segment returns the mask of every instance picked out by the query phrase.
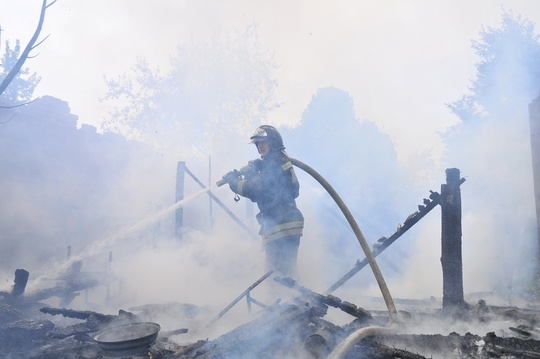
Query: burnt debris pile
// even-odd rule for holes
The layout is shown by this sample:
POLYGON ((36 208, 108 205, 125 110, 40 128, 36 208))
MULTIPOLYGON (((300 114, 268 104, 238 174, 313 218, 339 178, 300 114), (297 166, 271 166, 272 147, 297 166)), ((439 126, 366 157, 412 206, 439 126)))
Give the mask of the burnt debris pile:
POLYGON ((20 295, 20 304, 12 297, 9 303, 5 300, 0 303, 0 358, 60 359, 77 358, 95 359, 112 357, 165 359, 172 358, 188 359, 195 358, 306 358, 412 358, 540 358, 540 332, 537 328, 540 320, 540 309, 490 306, 483 299, 451 315, 441 309, 439 300, 395 300, 408 311, 399 310, 400 321, 394 334, 368 336, 337 357, 333 352, 336 347, 352 334, 364 328, 389 326, 391 319, 386 311, 366 310, 330 294, 320 294, 300 285, 290 278, 272 277, 274 281, 293 290, 297 294, 284 303, 278 301, 252 315, 251 320, 212 340, 202 338, 186 342, 181 337, 191 328, 182 328, 180 322, 177 330, 159 331, 159 324, 151 323, 150 312, 171 310, 171 306, 184 310, 186 315, 196 319, 198 314, 196 306, 182 304, 150 305, 121 310, 115 316, 96 312, 41 306, 39 302, 30 303, 20 295), (418 334, 414 329, 425 323, 435 324, 439 322, 450 322, 457 328, 488 328, 492 326, 496 330, 477 333, 418 334), (351 319, 340 325, 334 323, 332 310, 345 315, 351 319), (56 318, 69 318, 70 324, 56 318), (139 333, 141 326, 147 331, 139 333))
POLYGON ((197 305, 179 303, 151 304, 120 310, 114 315, 92 311, 67 309, 81 291, 101 285, 107 286, 114 278, 108 273, 87 273, 81 271, 82 263, 75 261, 54 287, 26 292, 29 274, 25 269, 17 269, 11 292, 0 292, 0 358, 57 359, 143 358, 162 359, 216 359, 220 358, 305 359, 399 358, 403 359, 482 358, 540 358, 540 310, 528 302, 527 307, 489 305, 485 300, 489 293, 467 301, 463 290, 461 208, 460 186, 464 183, 457 169, 447 169, 447 183, 442 185, 440 194, 432 191, 414 213, 408 216, 392 235, 380 238, 366 255, 377 256, 433 209, 440 205, 443 282, 443 297, 424 300, 395 299, 383 291, 382 299, 361 299, 363 307, 331 294, 369 263, 366 259, 358 261, 355 266, 324 293, 318 293, 290 278, 279 277, 270 271, 250 286, 216 316, 213 310, 203 309, 197 305), (224 316, 235 304, 246 298, 248 311, 241 325, 224 330, 224 316), (251 296, 251 290, 264 282, 276 290, 273 304, 266 306, 251 296), (57 308, 44 302, 53 296, 61 299, 57 308), (282 300, 279 288, 287 292, 287 300, 282 300), (251 310, 252 303, 258 307, 256 312, 251 310), (387 309, 381 311, 383 298, 387 309))

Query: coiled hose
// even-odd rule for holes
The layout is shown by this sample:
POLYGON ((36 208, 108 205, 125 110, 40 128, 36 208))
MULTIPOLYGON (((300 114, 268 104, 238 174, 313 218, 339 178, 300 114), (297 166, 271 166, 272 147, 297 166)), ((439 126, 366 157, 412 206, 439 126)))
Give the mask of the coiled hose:
POLYGON ((352 229, 362 248, 370 266, 381 291, 388 310, 390 319, 393 323, 391 327, 370 327, 360 329, 350 335, 333 350, 328 359, 338 359, 343 357, 357 342, 366 337, 374 335, 389 334, 393 333, 397 330, 398 316, 396 308, 388 288, 380 270, 368 244, 353 216, 341 198, 333 188, 321 175, 308 165, 294 158, 290 158, 292 164, 309 174, 322 185, 334 200, 343 213, 352 229))

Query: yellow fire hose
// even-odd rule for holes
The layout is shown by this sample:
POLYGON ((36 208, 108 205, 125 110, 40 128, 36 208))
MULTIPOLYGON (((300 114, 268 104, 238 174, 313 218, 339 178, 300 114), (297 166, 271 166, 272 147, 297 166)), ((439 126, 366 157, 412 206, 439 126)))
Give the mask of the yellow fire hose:
POLYGON ((388 335, 396 332, 399 319, 397 311, 389 290, 367 242, 354 218, 341 198, 329 183, 318 173, 312 168, 306 164, 296 159, 291 158, 291 163, 309 174, 321 184, 334 200, 343 213, 357 238, 363 250, 381 291, 387 307, 392 324, 390 327, 373 327, 361 328, 350 335, 334 349, 328 357, 328 359, 340 359, 361 340, 369 336, 378 335, 388 335))
MULTIPOLYGON (((367 336, 390 334, 396 331, 399 320, 396 308, 385 281, 368 244, 359 227, 351 213, 341 198, 333 188, 321 175, 308 165, 294 158, 290 158, 292 164, 309 174, 322 185, 334 200, 343 213, 346 218, 362 248, 378 284, 387 307, 392 324, 390 327, 369 327, 360 329, 350 335, 333 350, 328 359, 340 359, 359 341, 367 336)), ((220 186, 226 183, 223 179, 216 184, 220 186)))

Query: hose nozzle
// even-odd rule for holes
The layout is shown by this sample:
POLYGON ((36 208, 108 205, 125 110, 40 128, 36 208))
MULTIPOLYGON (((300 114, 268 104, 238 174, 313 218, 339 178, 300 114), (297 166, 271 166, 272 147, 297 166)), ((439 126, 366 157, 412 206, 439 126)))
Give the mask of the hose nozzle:
POLYGON ((235 169, 222 176, 224 177, 215 184, 219 187, 225 184, 234 182, 235 181, 241 178, 242 174, 241 172, 235 169))

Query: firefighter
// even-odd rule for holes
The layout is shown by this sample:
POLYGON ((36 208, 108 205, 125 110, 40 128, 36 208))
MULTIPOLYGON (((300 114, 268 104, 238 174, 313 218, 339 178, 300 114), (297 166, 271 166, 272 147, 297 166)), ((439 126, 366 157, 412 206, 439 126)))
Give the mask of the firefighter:
POLYGON ((299 245, 304 223, 303 215, 297 207, 295 199, 299 196, 299 184, 292 164, 285 150, 282 137, 275 127, 264 125, 256 129, 250 139, 256 147, 261 158, 251 161, 239 171, 235 170, 228 173, 223 177, 223 181, 227 183, 233 192, 250 200, 257 203, 260 212, 256 216, 260 229, 259 233, 262 237, 263 246, 265 253, 267 269, 284 276, 292 277, 296 276, 296 264, 299 245))

